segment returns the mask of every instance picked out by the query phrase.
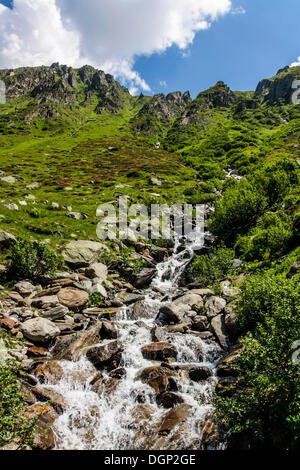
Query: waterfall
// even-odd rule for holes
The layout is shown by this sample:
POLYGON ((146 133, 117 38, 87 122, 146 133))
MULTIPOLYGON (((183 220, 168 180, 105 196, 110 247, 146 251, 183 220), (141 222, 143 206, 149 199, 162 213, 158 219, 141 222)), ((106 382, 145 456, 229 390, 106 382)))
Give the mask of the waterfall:
POLYGON ((91 382, 95 375, 95 369, 83 353, 77 362, 61 361, 61 365, 64 370, 64 375, 56 385, 41 384, 41 387, 49 387, 63 396, 65 404, 63 413, 59 416, 54 425, 56 440, 56 449, 73 450, 146 450, 153 449, 162 450, 199 448, 203 429, 207 415, 213 410, 212 399, 217 380, 215 373, 216 364, 222 353, 221 348, 214 342, 202 339, 195 333, 180 334, 176 333, 167 333, 167 341, 175 346, 178 352, 178 357, 172 366, 177 369, 180 379, 176 393, 180 396, 183 402, 192 407, 192 412, 184 425, 174 429, 167 435, 158 435, 157 427, 168 410, 157 404, 154 389, 138 378, 140 371, 148 367, 159 364, 144 358, 141 351, 142 347, 152 342, 151 330, 156 324, 155 319, 159 310, 164 303, 170 302, 179 292, 178 281, 194 255, 195 241, 186 240, 184 249, 180 251, 178 241, 176 242, 173 255, 166 261, 157 265, 157 274, 150 287, 144 290, 145 318, 136 320, 132 314, 132 307, 122 307, 117 314, 115 321, 118 331, 118 338, 124 348, 120 366, 126 370, 126 375, 116 382, 112 381, 107 372, 103 371, 103 379, 108 385, 109 389, 100 394, 93 392, 91 382), (213 374, 207 381, 193 382, 185 371, 190 365, 202 365, 210 368, 213 374), (135 417, 139 409, 145 413, 140 420, 135 417), (82 375, 88 378, 82 381, 82 375))

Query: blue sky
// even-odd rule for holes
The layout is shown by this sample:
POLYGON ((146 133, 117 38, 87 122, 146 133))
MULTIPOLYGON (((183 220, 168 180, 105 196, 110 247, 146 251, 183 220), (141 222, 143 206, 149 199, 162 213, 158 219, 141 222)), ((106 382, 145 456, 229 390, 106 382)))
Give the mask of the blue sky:
POLYGON ((279 69, 294 62, 300 54, 300 39, 299 30, 300 0, 243 0, 234 4, 241 6, 246 10, 246 14, 234 15, 228 15, 213 23, 210 29, 198 33, 190 50, 189 57, 183 58, 177 48, 173 47, 162 55, 155 55, 150 58, 142 57, 136 62, 135 67, 149 83, 155 85, 156 89, 160 89, 159 82, 163 80, 167 83, 166 91, 189 89, 194 96, 201 90, 208 88, 219 80, 224 80, 233 90, 252 90, 262 78, 273 76, 279 69))
MULTIPOLYGON (((300 0, 232 0, 233 7, 242 9, 246 13, 238 14, 227 13, 219 16, 218 20, 212 22, 210 28, 196 32, 193 42, 190 41, 184 53, 174 41, 172 46, 167 48, 161 53, 138 54, 132 45, 124 52, 127 62, 121 66, 122 56, 111 62, 107 56, 101 61, 110 73, 117 75, 127 83, 131 81, 136 92, 150 87, 152 93, 190 90, 192 96, 221 80, 227 83, 232 89, 245 90, 254 89, 260 79, 274 75, 278 69, 297 60, 300 54, 299 26, 300 0)), ((102 8, 109 8, 104 0, 55 0, 72 21, 72 13, 78 26, 78 8, 67 11, 67 7, 80 2, 82 7, 87 1, 107 5, 102 8)), ((92 9, 89 18, 87 15, 86 24, 81 27, 80 34, 86 38, 86 51, 92 42, 88 42, 89 37, 89 22, 93 21, 92 9)), ((67 58, 74 56, 75 52, 71 49, 69 56, 62 54, 62 60, 58 56, 57 61, 71 62, 67 58)), ((5 66, 13 67, 20 63, 21 58, 12 58, 12 63, 7 63, 7 57, 5 66)), ((31 48, 24 52, 24 61, 31 62, 31 48)), ((29 31, 22 39, 25 45, 29 44, 31 39, 29 31)), ((118 43, 112 46, 110 41, 108 53, 114 54, 114 47, 118 49, 118 43)), ((0 0, 2 4, 8 6, 12 4, 11 0, 0 0)), ((91 63, 95 64, 96 51, 94 55, 88 56, 91 63)), ((47 57, 48 49, 44 50, 38 57, 47 57)), ((27 63, 22 65, 36 65, 39 59, 32 64, 27 63)), ((1 62, 1 40, 0 36, 0 68, 1 62)), ((32 47, 32 56, 37 51, 32 47)), ((153 46, 153 50, 159 49, 159 46, 153 46)), ((31 20, 25 16, 24 22, 31 20)), ((121 36, 119 44, 124 43, 121 36)), ((38 16, 36 22, 41 21, 38 16)), ((66 43, 70 42, 66 36, 66 43)), ((42 21, 40 25, 42 32, 42 21)))

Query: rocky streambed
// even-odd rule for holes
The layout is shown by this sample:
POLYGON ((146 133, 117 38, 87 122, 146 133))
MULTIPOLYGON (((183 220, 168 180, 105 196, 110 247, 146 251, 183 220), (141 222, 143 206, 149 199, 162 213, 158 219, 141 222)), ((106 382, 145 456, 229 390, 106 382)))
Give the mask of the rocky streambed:
POLYGON ((68 253, 74 272, 57 273, 55 280, 45 280, 46 287, 36 286, 27 281, 18 282, 13 291, 2 297, 0 326, 11 333, 16 340, 24 338, 23 346, 1 352, 8 357, 13 357, 21 363, 20 380, 21 388, 30 407, 25 414, 28 419, 37 418, 36 447, 42 449, 89 449, 108 450, 157 449, 161 450, 184 449, 217 449, 226 447, 226 436, 213 417, 213 397, 216 393, 230 393, 230 387, 236 380, 230 365, 238 353, 230 349, 236 338, 236 320, 232 301, 238 289, 227 282, 222 283, 223 297, 217 296, 209 289, 182 287, 182 277, 196 250, 204 249, 198 241, 180 240, 171 251, 141 244, 137 248, 152 260, 153 268, 146 268, 136 277, 135 286, 122 281, 116 273, 110 273, 112 281, 107 279, 108 271, 104 264, 94 262, 103 247, 95 242, 74 242, 68 253), (90 292, 101 294, 106 300, 102 307, 87 307, 90 292))

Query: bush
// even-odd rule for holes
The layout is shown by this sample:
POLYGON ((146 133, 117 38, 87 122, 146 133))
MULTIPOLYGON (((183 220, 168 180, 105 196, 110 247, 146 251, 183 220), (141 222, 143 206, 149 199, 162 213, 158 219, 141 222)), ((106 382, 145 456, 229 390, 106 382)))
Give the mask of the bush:
POLYGON ((242 237, 238 239, 235 247, 237 255, 243 257, 247 260, 258 260, 269 259, 275 255, 279 255, 286 250, 293 236, 293 224, 290 217, 283 213, 282 214, 269 212, 264 214, 255 228, 250 232, 248 237, 242 237))
POLYGON ((58 269, 62 262, 62 257, 55 252, 51 247, 44 243, 23 239, 25 240, 20 240, 12 247, 11 252, 10 273, 13 278, 30 279, 34 280, 46 274, 51 275, 58 269))
POLYGON ((23 397, 20 391, 20 387, 17 378, 17 373, 18 367, 14 361, 9 361, 3 364, 0 363, 0 448, 11 442, 14 438, 20 440, 20 448, 32 443, 32 437, 35 424, 34 420, 29 422, 28 420, 21 415, 24 410, 23 397))
POLYGON ((216 282, 222 279, 227 274, 231 267, 234 257, 234 251, 227 248, 222 247, 220 248, 215 248, 211 254, 199 256, 194 259, 189 268, 188 274, 191 280, 195 278, 197 279, 202 287, 212 286, 216 282))
POLYGON ((216 205, 215 211, 209 222, 209 229, 228 245, 232 245, 239 234, 245 234, 255 224, 266 208, 267 204, 265 196, 244 179, 239 184, 229 188, 225 191, 224 196, 220 199, 216 205))
POLYGON ((239 317, 244 327, 252 329, 240 342, 244 349, 235 367, 238 374, 238 383, 229 397, 216 397, 216 404, 220 419, 225 420, 231 430, 231 441, 235 443, 235 448, 240 448, 242 442, 247 442, 247 448, 256 449, 264 449, 269 448, 285 450, 294 450, 299 449, 300 443, 300 365, 293 362, 292 357, 294 342, 299 340, 300 309, 300 294, 295 281, 285 279, 279 276, 271 277, 266 273, 248 279, 242 288, 242 296, 239 317))

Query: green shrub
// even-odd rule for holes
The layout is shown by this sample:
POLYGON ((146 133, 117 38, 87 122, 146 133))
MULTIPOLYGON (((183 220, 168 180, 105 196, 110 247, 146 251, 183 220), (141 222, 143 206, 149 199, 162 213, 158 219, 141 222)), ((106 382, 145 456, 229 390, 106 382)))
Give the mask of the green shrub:
POLYGON ((196 278, 199 282, 202 287, 212 286, 218 281, 222 279, 227 274, 231 267, 234 257, 234 251, 227 248, 222 247, 220 248, 216 248, 209 254, 195 257, 193 261, 189 267, 188 274, 191 280, 196 278))
POLYGON ((225 191, 224 195, 217 203, 213 214, 209 222, 209 229, 228 245, 232 245, 239 234, 245 234, 255 224, 266 208, 267 202, 263 194, 244 179, 239 184, 229 188, 225 191))
POLYGON ((10 273, 13 278, 22 278, 35 279, 47 274, 52 275, 62 263, 62 257, 55 252, 49 245, 40 242, 27 240, 23 239, 18 241, 11 249, 10 273))
POLYGON ((9 361, 5 363, 0 363, 0 448, 11 442, 14 439, 18 439, 20 444, 20 448, 32 443, 32 438, 35 425, 35 420, 29 421, 21 415, 25 408, 22 395, 20 392, 20 386, 17 380, 17 375, 18 367, 14 361, 9 361))
POLYGON ((238 382, 229 396, 216 398, 215 403, 218 410, 219 418, 226 421, 231 430, 231 441, 235 443, 235 448, 240 448, 242 442, 247 442, 247 447, 253 449, 264 449, 269 448, 287 450, 294 450, 299 449, 300 443, 300 365, 293 362, 292 357, 294 343, 299 340, 300 308, 300 295, 296 282, 279 277, 270 277, 267 273, 251 277, 243 285, 239 317, 245 329, 253 329, 240 342, 244 349, 235 367, 238 374, 238 382))

